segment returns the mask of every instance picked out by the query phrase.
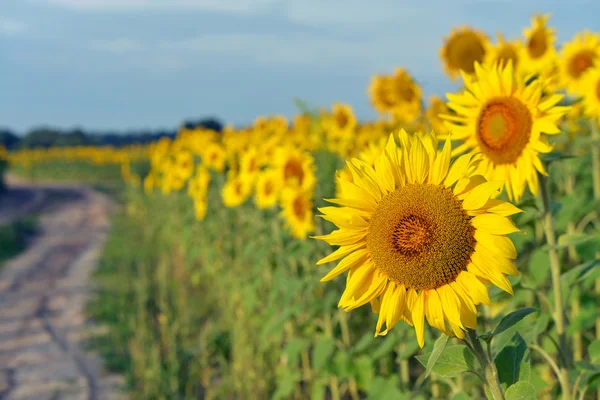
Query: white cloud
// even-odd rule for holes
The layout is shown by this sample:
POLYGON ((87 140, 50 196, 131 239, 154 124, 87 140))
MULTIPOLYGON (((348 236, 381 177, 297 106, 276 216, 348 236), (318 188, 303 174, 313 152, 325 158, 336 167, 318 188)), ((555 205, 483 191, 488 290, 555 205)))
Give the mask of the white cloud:
POLYGON ((0 36, 9 36, 18 34, 24 32, 27 28, 25 24, 19 21, 0 17, 0 36))
POLYGON ((39 3, 45 3, 71 9, 93 12, 116 11, 168 10, 199 10, 234 13, 249 13, 260 11, 273 4, 276 0, 29 0, 39 3))
POLYGON ((104 51, 117 54, 129 53, 139 51, 144 49, 144 45, 140 42, 135 40, 124 38, 118 38, 120 39, 108 40, 100 40, 92 41, 90 45, 92 49, 104 51))

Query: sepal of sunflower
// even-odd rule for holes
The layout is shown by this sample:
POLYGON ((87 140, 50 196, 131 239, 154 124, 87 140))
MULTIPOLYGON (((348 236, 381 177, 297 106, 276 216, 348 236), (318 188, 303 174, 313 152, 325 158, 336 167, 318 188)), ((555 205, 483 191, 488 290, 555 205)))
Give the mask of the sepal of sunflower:
POLYGON ((340 207, 320 207, 323 218, 339 227, 330 234, 314 237, 340 248, 319 261, 318 265, 339 260, 338 264, 321 279, 326 282, 348 270, 346 287, 338 304, 347 312, 370 302, 375 312, 379 312, 375 335, 384 336, 400 320, 414 326, 419 346, 424 346, 424 321, 447 334, 463 338, 465 328, 476 328, 478 304, 491 304, 485 285, 491 283, 512 294, 512 288, 506 276, 519 274, 512 262, 517 252, 507 234, 520 231, 508 217, 522 211, 510 204, 497 198, 504 184, 499 181, 489 181, 474 172, 480 157, 468 153, 451 162, 451 142, 447 139, 440 151, 434 134, 408 134, 402 130, 399 134, 400 147, 391 134, 383 153, 376 159, 373 166, 356 158, 346 163, 354 180, 341 182, 340 198, 327 200, 340 207))

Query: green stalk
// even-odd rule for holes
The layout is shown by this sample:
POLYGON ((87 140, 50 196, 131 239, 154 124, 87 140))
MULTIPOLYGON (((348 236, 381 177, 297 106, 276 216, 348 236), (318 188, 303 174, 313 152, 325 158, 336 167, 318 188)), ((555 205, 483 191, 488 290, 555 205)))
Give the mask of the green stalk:
MULTIPOLYGON (((546 176, 539 174, 540 188, 540 193, 543 205, 543 213, 544 227, 547 244, 549 247, 549 255, 551 267, 551 274, 554 296, 554 311, 553 316, 555 321, 557 334, 559 341, 559 350, 564 358, 568 360, 569 351, 566 334, 565 317, 563 306, 562 290, 560 281, 561 269, 560 261, 556 247, 556 239, 554 225, 550 204, 549 182, 546 176)), ((569 381, 567 365, 562 364, 560 368, 560 378, 566 387, 563 387, 563 398, 568 399, 570 395, 569 381)))
POLYGON ((475 330, 467 329, 464 342, 477 359, 483 371, 484 382, 488 389, 492 400, 503 400, 505 399, 503 391, 498 378, 498 372, 493 360, 483 348, 475 330))

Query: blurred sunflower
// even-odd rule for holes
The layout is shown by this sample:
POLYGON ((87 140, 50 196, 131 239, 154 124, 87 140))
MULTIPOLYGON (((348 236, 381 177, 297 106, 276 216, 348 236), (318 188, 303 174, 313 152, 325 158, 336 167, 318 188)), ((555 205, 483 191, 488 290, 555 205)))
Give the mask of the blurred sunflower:
POLYGON ((197 221, 201 221, 205 219, 207 208, 207 199, 206 194, 200 194, 194 197, 194 205, 195 217, 197 221))
POLYGON ((276 170, 267 170, 260 173, 259 174, 257 179, 255 195, 255 202, 258 207, 262 209, 270 208, 276 205, 279 197, 279 193, 281 189, 281 178, 279 172, 276 170))
POLYGON ((227 158, 226 150, 222 146, 217 143, 213 142, 206 145, 206 147, 203 153, 203 161, 206 166, 218 172, 223 172, 227 158))
POLYGON ((600 63, 598 63, 593 68, 589 68, 582 77, 582 83, 580 93, 583 98, 583 105, 586 115, 592 118, 600 118, 600 63))
POLYGON ((175 157, 175 172, 183 181, 187 181, 193 173, 195 165, 194 160, 192 153, 188 151, 182 150, 177 153, 175 157))
POLYGON ((449 37, 445 39, 444 44, 440 50, 441 57, 444 63, 444 67, 446 72, 452 80, 456 80, 461 70, 469 76, 475 73, 474 64, 476 62, 482 63, 484 61, 489 40, 486 34, 478 30, 464 26, 456 28, 452 31, 449 37))
POLYGON ((429 101, 429 106, 426 111, 426 117, 430 127, 437 135, 441 137, 447 135, 449 131, 444 122, 440 117, 440 115, 446 115, 451 112, 446 103, 440 97, 436 96, 430 96, 429 101))
POLYGON ((386 113, 393 109, 394 101, 390 93, 392 84, 392 77, 376 75, 372 79, 368 91, 371 103, 376 110, 381 113, 386 113))
POLYGON ((401 149, 391 135, 385 151, 376 161, 374 168, 357 159, 347 162, 355 182, 343 182, 343 197, 327 200, 342 207, 325 207, 320 209, 323 218, 335 224, 339 228, 330 234, 316 237, 340 248, 319 261, 318 265, 344 258, 320 281, 327 281, 349 270, 346 286, 338 305, 349 311, 368 303, 380 307, 375 335, 386 335, 400 319, 414 326, 419 346, 424 346, 424 320, 446 334, 464 338, 464 329, 477 327, 477 304, 491 304, 485 284, 491 283, 512 294, 512 287, 505 275, 519 275, 511 260, 517 257, 515 247, 506 235, 519 231, 507 217, 521 211, 509 203, 495 199, 502 187, 502 182, 488 182, 482 177, 471 172, 478 159, 469 154, 461 156, 450 166, 451 148, 449 139, 440 152, 433 135, 408 135, 403 129, 400 133, 401 149))
POLYGON ((557 94, 543 94, 544 82, 538 79, 527 86, 524 78, 515 77, 511 61, 504 67, 495 65, 490 68, 476 64, 476 81, 466 83, 466 90, 459 94, 447 94, 450 108, 456 111, 457 115, 451 116, 443 116, 452 134, 452 139, 465 141, 455 150, 456 154, 469 150, 471 154, 481 152, 483 156, 476 172, 489 179, 505 181, 507 193, 510 199, 519 200, 528 185, 531 192, 536 195, 538 188, 538 173, 547 174, 539 158, 539 153, 549 153, 552 149, 542 134, 561 134, 556 122, 568 111, 568 107, 555 106, 564 96, 557 94))
POLYGON ((211 180, 211 176, 209 172, 204 165, 198 165, 195 176, 189 181, 188 190, 188 194, 193 198, 201 194, 205 194, 207 191, 211 180))
POLYGON ((557 58, 557 54, 555 46, 556 36, 556 30, 547 26, 550 14, 543 15, 537 14, 532 17, 531 26, 524 29, 523 34, 525 40, 522 64, 523 64, 523 69, 530 73, 538 73, 548 70, 555 62, 557 58))
POLYGON ((421 89, 409 73, 405 68, 396 68, 390 82, 390 97, 394 105, 392 109, 392 113, 398 120, 410 122, 416 119, 421 114, 421 89))
POLYGON ((562 47, 558 65, 562 84, 569 94, 573 95, 577 95, 579 91, 581 83, 581 79, 585 71, 594 65, 600 58, 600 34, 587 31, 579 32, 570 42, 565 43, 562 47))
POLYGON ((282 147, 276 150, 273 166, 279 172, 282 183, 286 186, 294 186, 299 187, 305 190, 312 190, 316 182, 314 160, 310 153, 287 147, 282 147))
POLYGON ((222 196, 224 205, 231 208, 236 207, 245 202, 250 195, 253 187, 252 180, 247 179, 243 176, 230 174, 225 184, 222 189, 222 196))
POLYGON ((284 218, 291 231, 293 236, 299 239, 305 239, 308 234, 314 231, 314 227, 313 206, 311 196, 309 192, 297 189, 287 188, 281 193, 281 204, 282 210, 281 214, 284 218))
POLYGON ((489 41, 486 52, 484 64, 490 66, 496 64, 503 66, 505 66, 511 59, 515 73, 519 73, 519 69, 521 62, 523 51, 523 44, 519 41, 506 41, 502 33, 500 31, 497 35, 497 43, 493 44, 489 41))
POLYGON ((240 175, 247 177, 245 179, 254 180, 260 170, 262 162, 261 163, 260 155, 256 147, 252 147, 243 153, 240 160, 240 175))

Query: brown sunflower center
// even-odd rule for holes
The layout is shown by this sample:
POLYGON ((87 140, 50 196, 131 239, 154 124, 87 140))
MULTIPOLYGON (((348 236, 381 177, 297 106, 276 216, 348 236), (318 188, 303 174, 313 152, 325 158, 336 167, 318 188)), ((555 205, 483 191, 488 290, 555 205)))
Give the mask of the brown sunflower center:
POLYGON ((304 173, 301 161, 296 159, 291 159, 286 162, 284 169, 284 178, 287 182, 291 179, 297 179, 299 184, 302 184, 304 177, 304 173))
POLYGON ((576 79, 580 77, 583 72, 593 65, 594 60, 596 53, 592 51, 588 50, 583 50, 573 56, 569 63, 568 67, 568 71, 571 76, 576 79))
POLYGON ((475 246, 474 229, 470 222, 470 218, 462 207, 462 203, 454 196, 451 190, 435 185, 427 184, 413 185, 402 187, 384 197, 371 217, 367 240, 367 248, 377 268, 394 281, 413 289, 422 290, 438 288, 454 281, 460 272, 466 269, 475 246))
POLYGON ((543 29, 539 29, 534 32, 529 40, 527 48, 528 48, 528 53, 531 58, 536 59, 541 57, 545 54, 548 47, 548 43, 547 42, 545 33, 543 29))
POLYGON ((483 108, 478 118, 476 127, 477 139, 484 152, 496 164, 505 164, 514 163, 519 157, 529 141, 533 124, 531 112, 520 100, 513 97, 498 97, 488 102, 483 108))
POLYGON ((498 64, 504 67, 508 62, 509 60, 513 60, 512 61, 513 68, 517 66, 519 61, 518 56, 516 49, 512 46, 507 45, 502 47, 498 52, 496 60, 498 64))
POLYGON ((270 196, 273 192, 274 186, 272 181, 271 180, 267 180, 264 184, 263 188, 263 192, 265 196, 270 196))
POLYGON ((473 74, 475 70, 474 65, 475 61, 482 62, 485 55, 485 49, 484 45, 480 39, 475 33, 469 32, 465 32, 455 37, 447 43, 448 53, 448 60, 451 67, 460 69, 469 74, 473 74))
POLYGON ((307 210, 307 206, 304 200, 301 196, 297 196, 294 200, 292 205, 294 214, 298 219, 303 219, 305 215, 307 210))
POLYGON ((335 117, 338 127, 342 129, 347 126, 349 122, 349 118, 347 114, 344 112, 337 112, 335 117))

